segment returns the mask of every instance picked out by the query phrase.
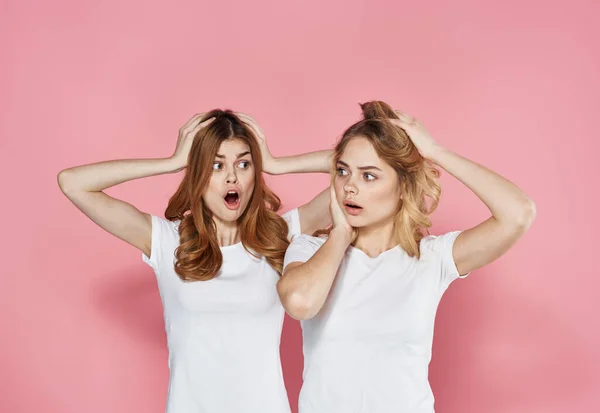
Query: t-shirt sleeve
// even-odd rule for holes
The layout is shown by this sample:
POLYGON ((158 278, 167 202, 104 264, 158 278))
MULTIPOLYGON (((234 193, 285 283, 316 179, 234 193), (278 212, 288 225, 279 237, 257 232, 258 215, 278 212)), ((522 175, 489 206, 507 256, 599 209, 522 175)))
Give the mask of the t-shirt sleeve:
POLYGON ((428 236, 423 239, 424 243, 420 244, 427 249, 421 253, 429 253, 436 264, 435 268, 438 272, 440 285, 444 289, 448 287, 451 282, 459 278, 466 278, 469 274, 460 275, 453 257, 453 246, 456 239, 461 232, 462 231, 453 231, 440 236, 428 236))
POLYGON ((167 220, 151 214, 152 227, 151 244, 151 253, 149 257, 142 252, 142 260, 156 271, 157 271, 161 262, 164 257, 163 245, 165 245, 168 238, 173 237, 173 231, 177 231, 173 227, 173 222, 167 220))
POLYGON ((323 238, 313 237, 305 234, 301 234, 294 238, 287 249, 284 260, 284 272, 287 265, 293 262, 301 262, 303 263, 309 260, 323 244, 326 240, 323 238))
POLYGON ((295 237, 301 234, 300 220, 298 207, 289 211, 282 215, 282 216, 286 221, 288 225, 288 239, 291 240, 295 237))

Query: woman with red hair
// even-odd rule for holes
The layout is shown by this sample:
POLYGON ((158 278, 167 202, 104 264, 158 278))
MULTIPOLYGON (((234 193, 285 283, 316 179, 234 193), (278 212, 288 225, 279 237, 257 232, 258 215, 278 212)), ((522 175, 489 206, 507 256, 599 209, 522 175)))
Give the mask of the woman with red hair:
POLYGON ((144 261, 154 269, 163 305, 169 352, 170 381, 166 411, 170 413, 234 413, 239 412, 290 413, 289 404, 283 380, 279 350, 284 311, 277 294, 276 285, 281 274, 285 252, 292 236, 311 232, 330 223, 328 192, 324 191, 310 202, 281 216, 277 214, 281 201, 266 185, 262 173, 329 172, 331 150, 278 159, 271 156, 260 128, 250 116, 229 111, 214 110, 208 113, 196 115, 181 128, 174 155, 161 159, 116 160, 70 168, 59 172, 58 179, 61 190, 81 211, 102 228, 142 251, 144 261), (163 218, 142 212, 126 202, 107 195, 105 189, 130 180, 183 170, 185 174, 178 189, 170 200, 163 218))

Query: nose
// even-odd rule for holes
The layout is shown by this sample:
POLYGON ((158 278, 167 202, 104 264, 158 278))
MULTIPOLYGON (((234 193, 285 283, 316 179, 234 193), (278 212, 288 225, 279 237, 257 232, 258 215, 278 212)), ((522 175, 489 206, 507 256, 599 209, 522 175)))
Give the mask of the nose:
POLYGON ((227 174, 226 179, 226 183, 229 184, 234 184, 238 182, 237 177, 233 170, 230 170, 227 174))
POLYGON ((346 194, 351 194, 356 195, 358 191, 357 190, 356 186, 349 180, 344 184, 343 189, 346 194))

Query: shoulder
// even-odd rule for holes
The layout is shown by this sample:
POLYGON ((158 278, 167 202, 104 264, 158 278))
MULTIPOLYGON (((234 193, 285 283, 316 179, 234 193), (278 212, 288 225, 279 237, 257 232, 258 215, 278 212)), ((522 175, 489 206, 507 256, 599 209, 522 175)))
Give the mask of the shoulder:
POLYGON ((151 215, 152 227, 152 235, 153 241, 156 240, 161 243, 169 243, 173 241, 179 241, 179 228, 180 222, 179 220, 173 221, 168 220, 164 218, 155 215, 151 215))
POLYGON ((456 239, 461 232, 462 231, 454 231, 439 235, 429 235, 423 238, 420 243, 421 255, 428 254, 434 254, 438 255, 441 254, 449 248, 451 249, 456 239))
POLYGON ((291 242, 290 246, 294 245, 295 246, 301 246, 313 249, 317 249, 321 247, 327 239, 327 237, 317 237, 305 234, 302 234, 295 236, 291 242))
POLYGON ((281 216, 286 222, 288 226, 288 238, 290 239, 297 236, 301 234, 301 230, 299 212, 298 208, 294 208, 281 215, 281 216))
POLYGON ((181 221, 177 220, 175 221, 171 221, 161 217, 155 215, 151 215, 152 222, 153 226, 156 225, 159 229, 171 232, 178 232, 178 229, 181 221))
POLYGON ((145 255, 142 251, 142 259, 153 268, 157 271, 162 263, 169 263, 170 266, 173 258, 174 250, 179 246, 179 234, 178 229, 180 221, 170 221, 164 218, 155 215, 151 215, 152 230, 151 241, 151 247, 150 256, 145 255))
POLYGON ((421 261, 425 261, 433 264, 436 272, 439 274, 440 285, 446 288, 454 280, 458 278, 465 278, 468 274, 459 274, 453 255, 453 248, 455 241, 462 231, 453 231, 437 236, 430 235, 422 239, 421 244, 421 261))
POLYGON ((289 264, 293 262, 307 262, 325 242, 326 238, 315 237, 301 233, 292 240, 286 252, 284 260, 284 269, 289 264))

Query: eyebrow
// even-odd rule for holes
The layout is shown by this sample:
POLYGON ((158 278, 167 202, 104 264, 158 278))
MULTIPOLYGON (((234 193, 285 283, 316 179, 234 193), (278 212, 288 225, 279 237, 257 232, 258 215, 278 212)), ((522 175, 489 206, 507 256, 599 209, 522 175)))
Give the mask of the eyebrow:
MULTIPOLYGON (((381 169, 375 166, 369 166, 371 165, 367 166, 358 167, 358 169, 362 171, 363 170, 376 169, 374 170, 382 171, 381 169)), ((337 163, 348 168, 349 168, 349 165, 344 162, 340 160, 338 160, 337 163)))
MULTIPOLYGON (((250 154, 250 151, 246 151, 238 154, 236 159, 238 159, 246 155, 250 154)), ((217 158, 225 159, 226 157, 225 155, 217 154, 216 155, 217 158)))

